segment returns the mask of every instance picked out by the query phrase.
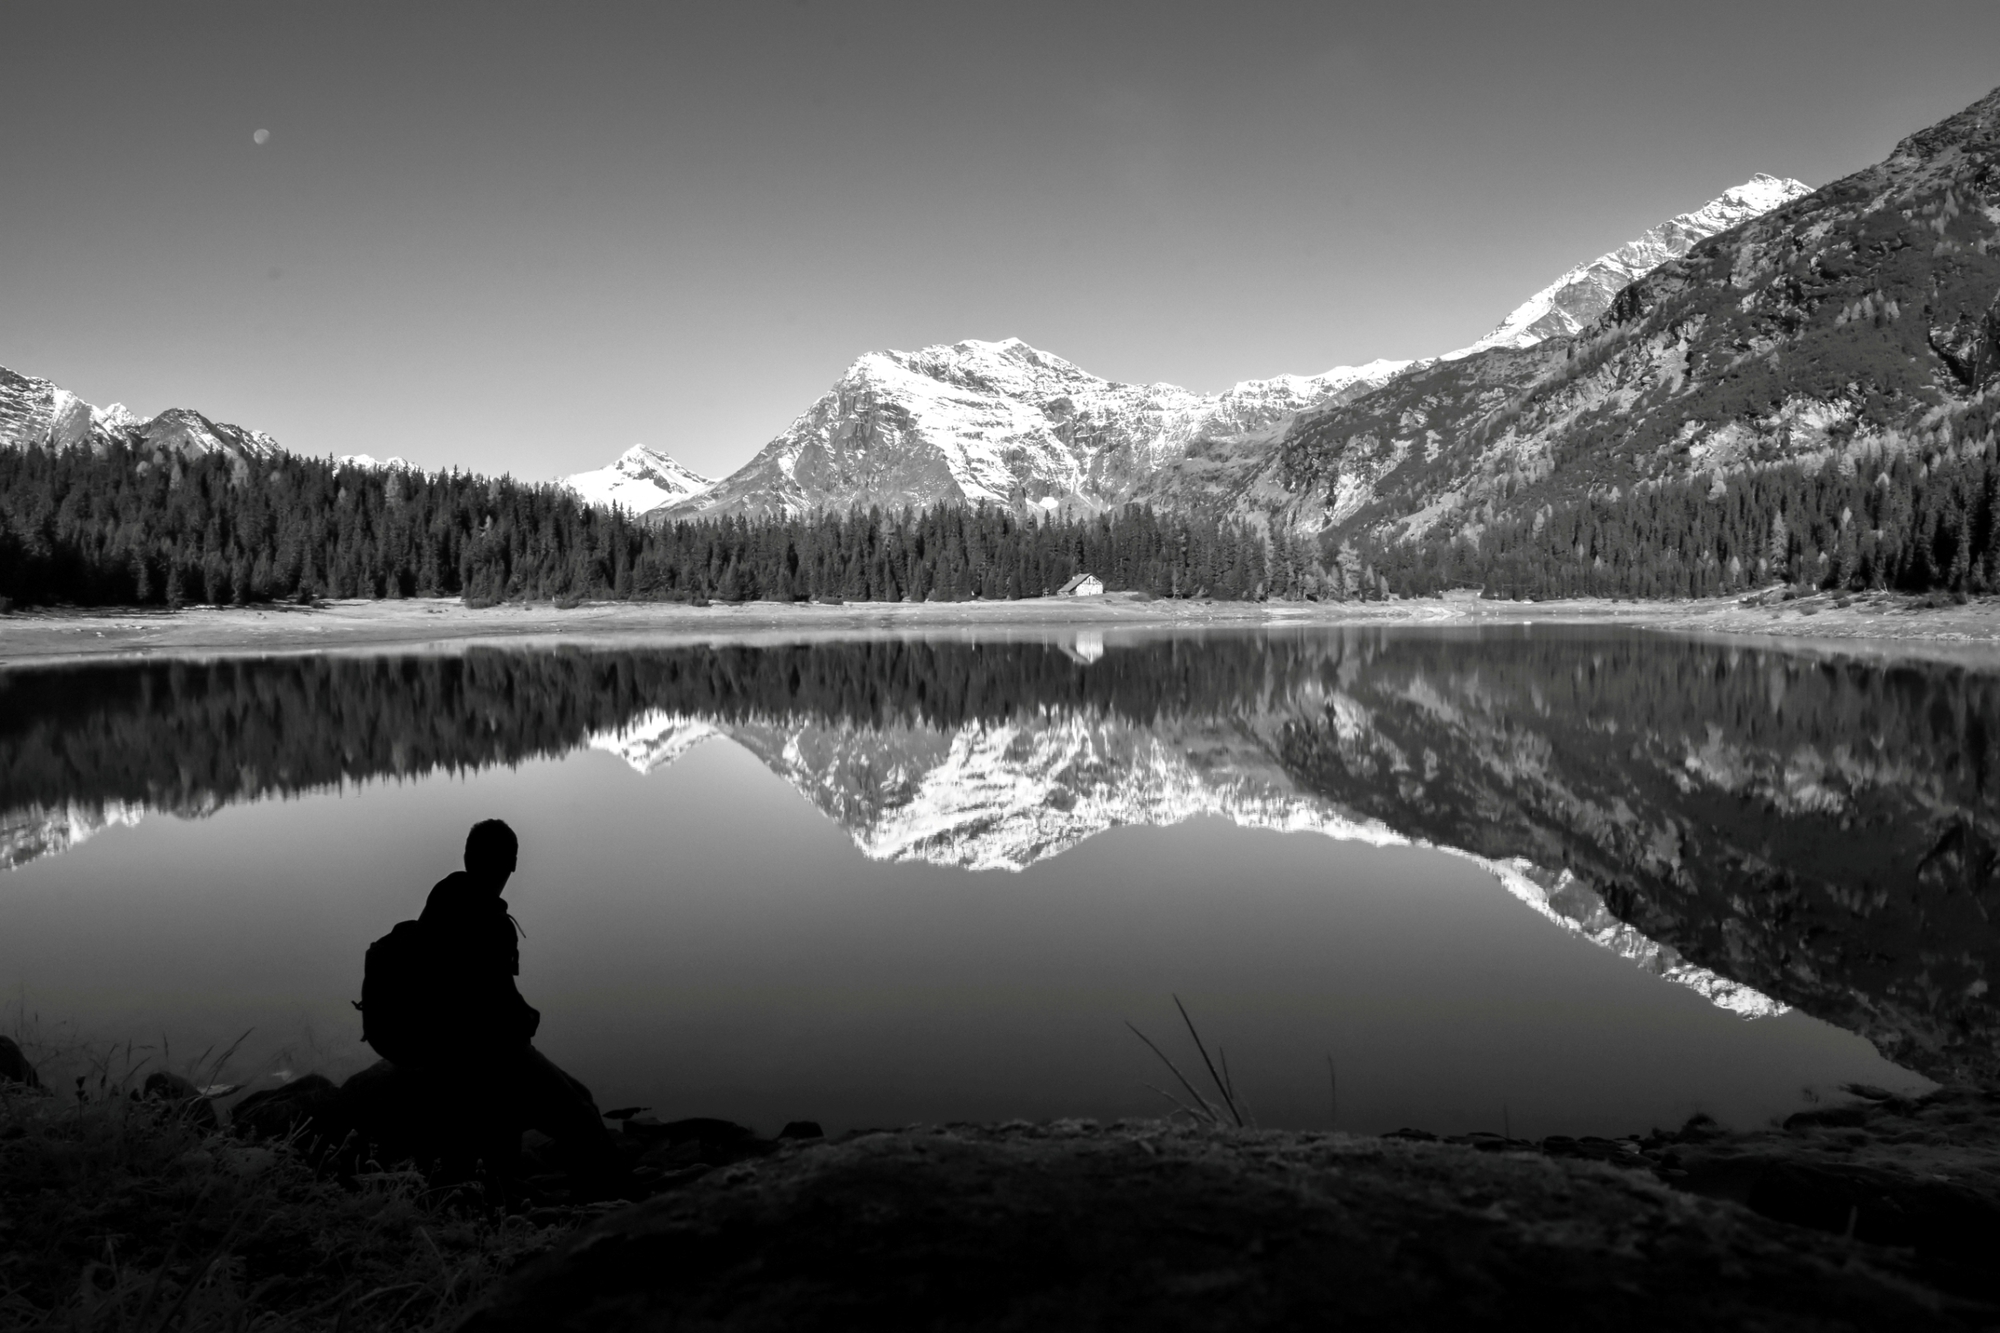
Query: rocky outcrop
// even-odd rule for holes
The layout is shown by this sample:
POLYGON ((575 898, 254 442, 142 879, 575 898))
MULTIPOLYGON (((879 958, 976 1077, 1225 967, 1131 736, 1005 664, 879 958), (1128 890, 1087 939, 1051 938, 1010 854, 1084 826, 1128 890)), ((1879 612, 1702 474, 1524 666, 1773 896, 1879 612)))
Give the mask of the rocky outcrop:
POLYGON ((35 1066, 12 1038, 0 1034, 0 1082, 10 1082, 33 1089, 41 1088, 41 1082, 35 1066))

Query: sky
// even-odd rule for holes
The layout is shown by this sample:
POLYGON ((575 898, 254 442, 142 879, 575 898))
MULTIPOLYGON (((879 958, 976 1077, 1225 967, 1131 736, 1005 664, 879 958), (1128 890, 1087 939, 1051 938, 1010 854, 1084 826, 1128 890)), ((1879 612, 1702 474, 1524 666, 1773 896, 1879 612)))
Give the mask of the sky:
POLYGON ((0 365, 147 415, 176 405, 259 430, 308 455, 364 453, 539 479, 599 466, 642 441, 711 476, 737 468, 869 350, 1015 335, 1107 378, 1215 391, 1246 378, 1439 352, 1468 343, 1558 274, 1762 171, 1821 185, 1882 158, 1899 138, 1958 110, 2000 84, 2000 6, 1985 0, 1505 4, 1494 0, 1224 4, 733 0, 729 3, 126 4, 9 0, 0 96, 0 365))

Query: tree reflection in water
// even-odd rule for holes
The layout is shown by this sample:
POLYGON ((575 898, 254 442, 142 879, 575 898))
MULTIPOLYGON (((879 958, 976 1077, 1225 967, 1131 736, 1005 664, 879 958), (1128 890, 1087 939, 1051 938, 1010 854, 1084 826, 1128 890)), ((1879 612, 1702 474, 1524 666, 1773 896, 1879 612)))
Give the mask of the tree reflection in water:
POLYGON ((1747 987, 1869 1037, 1888 1057, 1936 1077, 1990 1080, 2000 1069, 1990 978, 2000 843, 2000 673, 1955 666, 1865 661, 1627 632, 1367 630, 1166 636, 994 641, 871 639, 803 644, 174 662, 0 671, 0 864, 21 864, 147 809, 199 816, 225 804, 361 780, 514 764, 595 744, 651 768, 710 735, 727 734, 790 778, 874 856, 1018 869, 1114 824, 1168 822, 1206 811, 1264 827, 1313 827, 1344 836, 1422 840, 1507 865, 1517 894, 1631 954, 1735 1004, 1747 987))

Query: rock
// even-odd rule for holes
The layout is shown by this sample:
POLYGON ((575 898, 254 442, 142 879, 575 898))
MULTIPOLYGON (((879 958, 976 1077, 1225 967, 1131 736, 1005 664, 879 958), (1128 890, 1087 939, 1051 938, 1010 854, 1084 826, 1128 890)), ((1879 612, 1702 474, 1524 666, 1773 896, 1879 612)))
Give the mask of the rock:
POLYGON ((317 1122, 325 1117, 337 1099, 338 1091, 330 1079, 316 1073, 305 1075, 280 1086, 255 1092, 245 1097, 230 1110, 231 1130, 245 1138, 284 1138, 308 1128, 321 1128, 317 1122))
POLYGON ((433 1162, 470 1151, 465 1121, 475 1109, 469 1101, 461 1105, 442 1104, 411 1075, 383 1059, 349 1077, 324 1111, 328 1135, 353 1136, 356 1147, 383 1163, 406 1161, 433 1162))
POLYGON ((22 1084, 30 1088, 41 1088, 41 1083, 37 1071, 16 1042, 10 1038, 0 1035, 0 1080, 22 1084))
POLYGON ((638 1138, 676 1143, 691 1141, 705 1143, 731 1143, 755 1137, 752 1130, 742 1125, 714 1118, 697 1117, 665 1122, 649 1116, 631 1116, 624 1120, 624 1133, 638 1138))
POLYGON ((721 1166, 777 1152, 778 1142, 758 1138, 748 1127, 728 1121, 700 1116, 664 1123, 644 1115, 624 1121, 624 1134, 649 1145, 641 1161, 662 1170, 698 1165, 721 1166))
POLYGON ((203 1129, 212 1129, 219 1126, 219 1118, 212 1103, 186 1077, 160 1069, 147 1077, 141 1090, 144 1100, 166 1102, 191 1125, 203 1129))
POLYGON ((1324 1327, 1684 1329, 1694 1327, 1817 1329, 1979 1327, 1993 1310, 1919 1289, 1907 1255, 1788 1227, 1730 1204, 1676 1194, 1638 1174, 1588 1162, 1429 1143, 1279 1132, 1204 1132, 1152 1123, 1086 1130, 1011 1125, 879 1132, 706 1173, 675 1191, 607 1218, 500 1286, 461 1326, 465 1333, 586 1329, 608 1333, 681 1327, 808 1331, 852 1328, 1270 1330, 1324 1327))
POLYGON ((1991 1258, 2000 1248, 2000 1096, 1976 1088, 1948 1087, 1921 1098, 1884 1097, 1794 1115, 1778 1130, 1728 1136, 1710 1132, 1661 1136, 1651 1150, 1663 1178, 1691 1193, 1738 1202, 1766 1217, 1861 1244, 1912 1249, 1925 1280, 1962 1296, 2000 1302, 2000 1275, 1991 1258))

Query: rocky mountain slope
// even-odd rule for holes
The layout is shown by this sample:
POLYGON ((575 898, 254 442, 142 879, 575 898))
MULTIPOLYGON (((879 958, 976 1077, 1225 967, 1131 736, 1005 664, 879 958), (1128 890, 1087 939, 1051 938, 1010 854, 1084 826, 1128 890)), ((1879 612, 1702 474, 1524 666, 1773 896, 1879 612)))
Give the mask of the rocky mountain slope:
MULTIPOLYGON (((663 488, 655 516, 662 520, 725 514, 794 514, 819 507, 927 505, 938 501, 1095 510, 1138 499, 1187 508, 1241 497, 1245 474, 1268 470, 1286 426, 1303 411, 1356 401, 1437 361, 1378 361, 1315 375, 1245 381, 1220 394, 1203 395, 1169 384, 1132 385, 1109 382, 1016 339, 866 354, 805 414, 743 467, 704 492, 683 497, 663 488)), ((1574 330, 1603 313, 1627 282, 1712 235, 1806 192, 1800 183, 1759 175, 1694 212, 1681 215, 1563 276, 1512 313, 1491 335, 1443 359, 1462 359, 1491 347, 1525 347, 1574 330)), ((1274 492, 1263 508, 1284 501, 1274 492)))
POLYGON ((745 465, 705 494, 654 511, 659 518, 796 513, 822 507, 926 505, 940 501, 1097 510, 1132 498, 1143 481, 1200 437, 1244 432, 1285 418, 1310 405, 1363 392, 1383 384, 1408 363, 1383 361, 1316 374, 1246 381, 1219 395, 1201 395, 1169 384, 1133 385, 1106 381, 1016 338, 997 342, 972 340, 910 352, 876 352, 860 357, 825 396, 745 465))
POLYGON ((277 441, 265 433, 214 421, 192 410, 170 409, 142 422, 120 403, 100 410, 48 381, 0 369, 0 448, 52 446, 68 447, 126 441, 185 457, 221 451, 250 459, 266 459, 281 451, 277 441))
POLYGON ((1567 272, 1511 312, 1492 332, 1466 347, 1436 359, 1450 362, 1497 347, 1526 348, 1550 338, 1572 335, 1603 314, 1623 288, 1668 260, 1684 256, 1695 244, 1811 192, 1802 182, 1758 173, 1694 212, 1680 215, 1644 232, 1639 238, 1567 272))
POLYGON ((1793 462, 1851 474, 1899 454, 1966 457, 1992 438, 1986 394, 2000 370, 2000 253, 2000 92, 1899 144, 1887 160, 1702 242, 1628 286, 1604 314, 1574 334, 1522 348, 1507 346, 1417 370, 1365 400, 1305 413, 1275 441, 1269 460, 1232 478, 1235 500, 1296 521, 1398 541, 1460 536, 1475 540, 1496 519, 1526 523, 1555 505, 1628 495, 1659 482, 1707 478, 1718 500, 1742 472, 1793 462))

